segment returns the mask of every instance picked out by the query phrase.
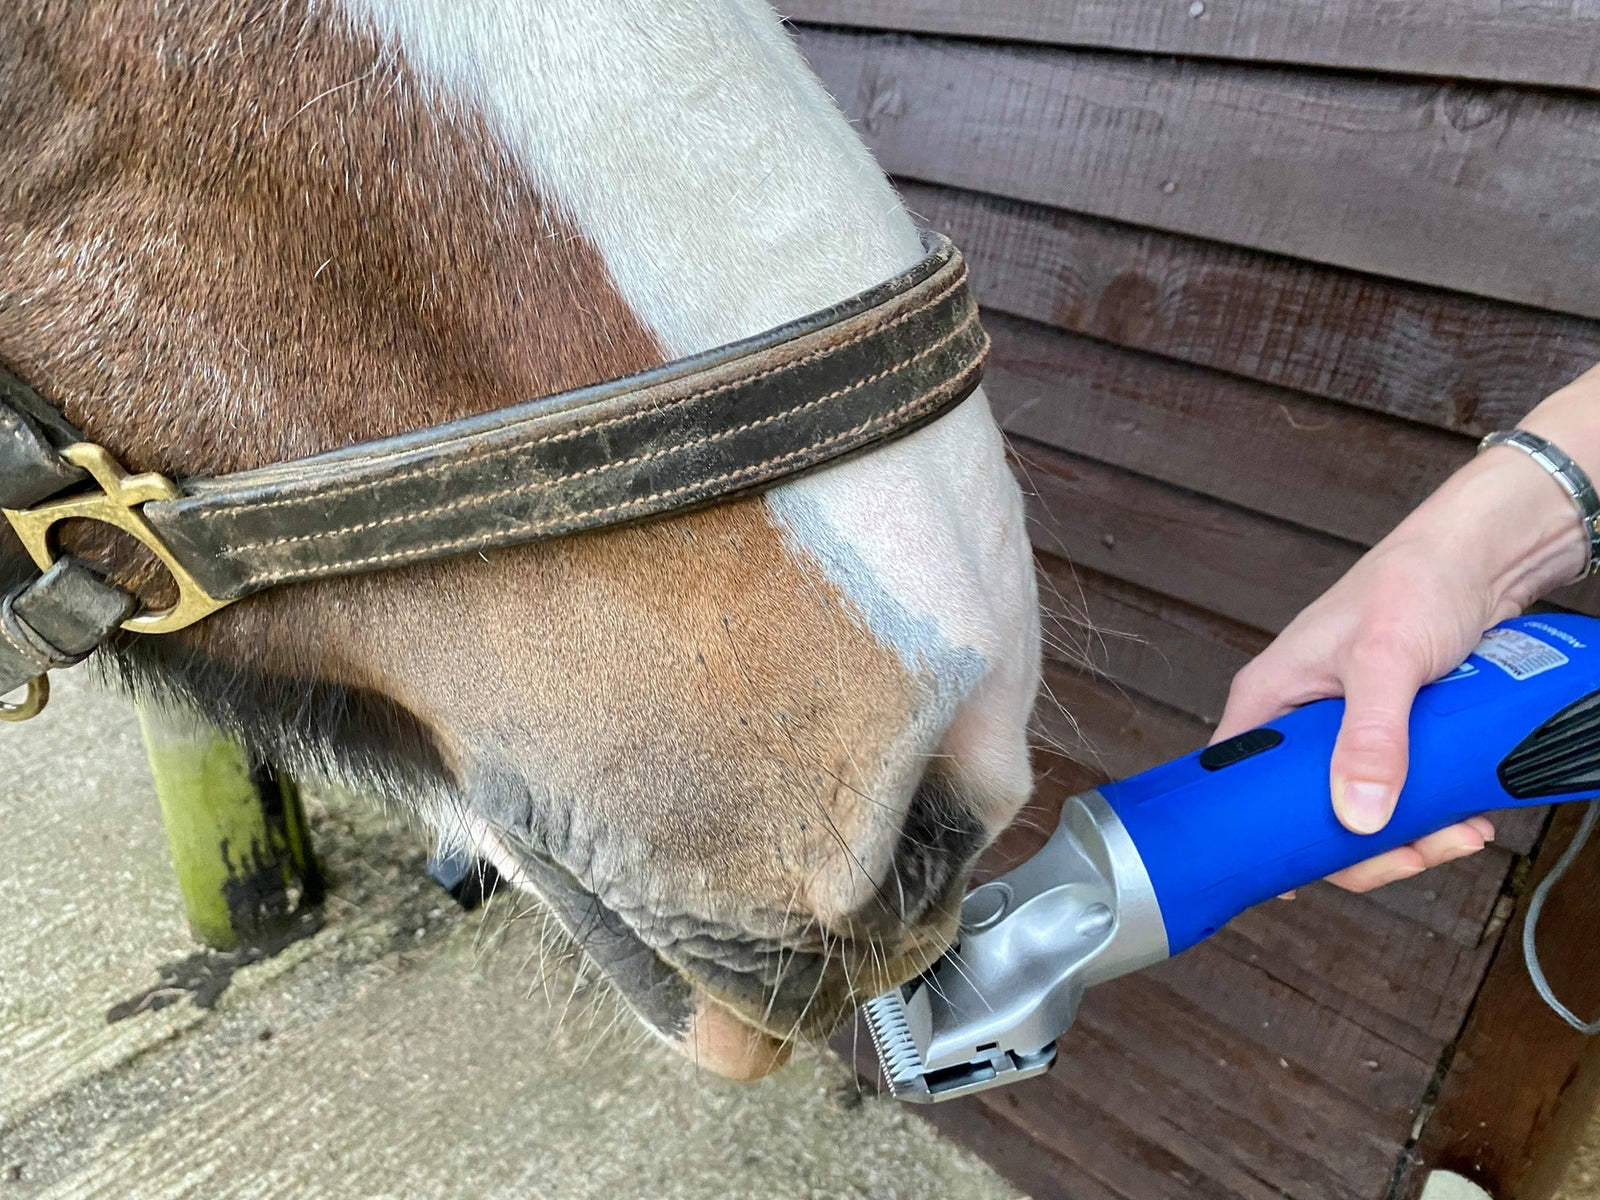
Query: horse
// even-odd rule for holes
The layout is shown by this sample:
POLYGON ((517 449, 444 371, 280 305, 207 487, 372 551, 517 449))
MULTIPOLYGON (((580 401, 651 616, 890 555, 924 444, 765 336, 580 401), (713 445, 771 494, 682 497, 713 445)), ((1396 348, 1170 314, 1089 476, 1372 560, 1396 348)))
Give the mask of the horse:
MULTIPOLYGON (((0 361, 130 469, 183 477, 248 469, 452 420, 639 371, 773 328, 873 287, 920 258, 915 223, 763 0, 12 0, 0 16, 0 361)), ((711 1070, 745 1080, 775 1069, 796 1039, 826 1036, 858 998, 916 974, 950 942, 969 865, 1031 794, 1027 723, 1041 677, 1038 600, 1021 496, 982 389, 913 435, 758 494, 611 530, 263 592, 177 634, 120 637, 97 655, 119 687, 207 715, 264 760, 378 791, 548 905, 649 1029, 711 1070)), ((73 525, 62 544, 157 606, 165 579, 134 542, 98 525, 73 525)), ((0 555, 12 577, 25 565, 9 530, 0 555)))

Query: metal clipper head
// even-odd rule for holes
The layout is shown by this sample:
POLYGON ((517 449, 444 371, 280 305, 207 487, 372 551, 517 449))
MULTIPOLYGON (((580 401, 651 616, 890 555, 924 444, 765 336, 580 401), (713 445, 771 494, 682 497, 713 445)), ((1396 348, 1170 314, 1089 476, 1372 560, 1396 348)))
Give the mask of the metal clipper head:
POLYGON ((863 1009, 891 1094, 914 1103, 941 1101, 1040 1074, 1056 1060, 1055 1040, 1071 1026, 1085 987, 1167 957, 1167 939, 1150 881, 1121 822, 1097 791, 1069 799, 1056 832, 1037 854, 1006 875, 974 889, 964 900, 958 942, 921 977, 868 1001, 863 1009))

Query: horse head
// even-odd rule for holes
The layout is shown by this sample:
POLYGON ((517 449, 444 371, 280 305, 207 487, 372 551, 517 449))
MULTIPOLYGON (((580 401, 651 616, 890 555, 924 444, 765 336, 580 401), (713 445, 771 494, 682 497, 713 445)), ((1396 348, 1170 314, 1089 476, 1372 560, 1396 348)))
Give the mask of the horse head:
MULTIPOLYGON (((130 468, 181 477, 254 468, 618 377, 780 326, 880 283, 922 256, 917 233, 888 184, 761 0, 191 0, 21 0, 0 13, 0 360, 130 468)), ((856 998, 916 973, 946 945, 970 861, 1029 795, 1026 723, 1038 682, 1038 609, 1019 493, 981 391, 914 435, 755 496, 608 531, 261 593, 176 635, 123 638, 106 652, 128 685, 206 712, 274 761, 375 787, 543 898, 651 1028, 714 1069, 747 1077, 773 1067, 791 1037, 824 1034, 856 998)), ((133 545, 94 527, 65 531, 64 542, 155 603, 162 585, 133 545)))

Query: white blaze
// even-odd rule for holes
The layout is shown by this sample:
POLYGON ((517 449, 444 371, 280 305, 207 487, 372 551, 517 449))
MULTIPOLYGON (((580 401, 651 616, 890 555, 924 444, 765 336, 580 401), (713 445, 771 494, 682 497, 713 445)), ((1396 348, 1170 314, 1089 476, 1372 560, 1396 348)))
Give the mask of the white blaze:
MULTIPOLYGON (((687 355, 772 328, 866 289, 912 264, 921 254, 917 232, 876 164, 802 60, 770 8, 756 0, 338 0, 344 8, 397 41, 424 79, 484 115, 536 186, 601 252, 623 297, 673 357, 687 355)), ((942 750, 958 756, 988 792, 1027 793, 1029 775, 1022 729, 1036 683, 1038 622, 1021 503, 982 395, 910 438, 771 492, 770 507, 790 534, 857 602, 875 633, 913 664, 952 677, 945 704, 966 703, 942 750), (980 656, 986 673, 974 692, 970 669, 980 656)))

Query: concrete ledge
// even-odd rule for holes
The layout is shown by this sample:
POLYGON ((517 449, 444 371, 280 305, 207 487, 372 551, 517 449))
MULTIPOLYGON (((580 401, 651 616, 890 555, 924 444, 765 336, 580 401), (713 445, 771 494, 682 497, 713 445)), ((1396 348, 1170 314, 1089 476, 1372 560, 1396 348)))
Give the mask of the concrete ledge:
POLYGON ((264 1200, 491 1200, 845 1196, 905 1200, 1011 1200, 1016 1194, 977 1159, 943 1140, 901 1105, 858 1096, 851 1073, 829 1053, 807 1050, 790 1069, 751 1087, 707 1077, 652 1039, 556 945, 543 943, 544 923, 521 898, 498 898, 482 917, 462 915, 422 873, 422 838, 356 798, 308 795, 315 837, 332 885, 324 930, 267 962, 241 968, 211 1010, 194 1009, 188 997, 108 1026, 106 1010, 157 983, 156 966, 199 949, 188 940, 130 707, 69 677, 40 723, 0 730, 0 919, 0 1200, 176 1200, 180 1197, 264 1200))

